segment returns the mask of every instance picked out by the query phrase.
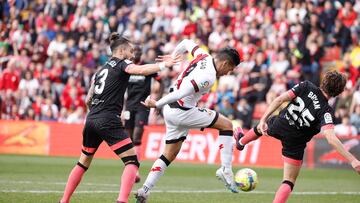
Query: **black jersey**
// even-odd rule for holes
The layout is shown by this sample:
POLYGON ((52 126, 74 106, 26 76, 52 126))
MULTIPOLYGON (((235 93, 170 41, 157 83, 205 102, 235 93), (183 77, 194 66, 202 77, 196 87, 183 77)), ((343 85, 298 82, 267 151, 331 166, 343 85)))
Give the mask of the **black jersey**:
POLYGON ((151 81, 153 77, 157 77, 157 73, 148 76, 136 75, 131 75, 129 79, 128 92, 128 97, 126 105, 126 109, 130 110, 147 109, 140 102, 145 100, 150 93, 151 91, 151 81))
POLYGON ((305 141, 309 141, 312 137, 320 132, 322 127, 328 125, 333 125, 334 116, 333 109, 329 106, 327 98, 323 94, 319 88, 309 81, 305 81, 298 84, 293 87, 290 92, 294 93, 295 97, 287 106, 286 108, 281 111, 279 117, 280 121, 285 128, 289 135, 295 136, 305 141))
POLYGON ((122 60, 113 57, 98 71, 94 74, 94 93, 92 98, 89 115, 86 117, 91 118, 105 118, 103 117, 112 118, 120 118, 121 113, 123 108, 124 94, 128 85, 128 81, 130 76, 125 70, 128 65, 132 62, 128 60, 122 60))

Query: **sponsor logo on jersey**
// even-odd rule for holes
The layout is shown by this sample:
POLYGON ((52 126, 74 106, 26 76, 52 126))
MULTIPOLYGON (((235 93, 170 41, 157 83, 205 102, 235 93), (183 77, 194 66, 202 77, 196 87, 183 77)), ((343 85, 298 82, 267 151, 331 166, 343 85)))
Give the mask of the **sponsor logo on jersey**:
POLYGON ((324 115, 324 119, 326 124, 332 124, 333 122, 332 117, 330 113, 325 113, 324 115))
POLYGON ((210 82, 209 84, 209 81, 204 81, 206 82, 202 82, 200 85, 201 88, 205 88, 209 86, 210 82))
POLYGON ((207 65, 206 60, 202 60, 201 62, 200 69, 205 69, 206 67, 206 63, 207 65))
POLYGON ((139 75, 131 75, 129 79, 129 82, 135 82, 144 81, 145 80, 145 76, 139 75))

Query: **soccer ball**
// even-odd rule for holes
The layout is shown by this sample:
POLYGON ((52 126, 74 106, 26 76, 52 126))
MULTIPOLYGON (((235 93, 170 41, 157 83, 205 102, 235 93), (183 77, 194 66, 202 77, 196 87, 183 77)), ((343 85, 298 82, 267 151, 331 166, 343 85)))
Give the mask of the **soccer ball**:
POLYGON ((247 192, 252 190, 255 189, 258 183, 258 178, 256 172, 253 170, 248 168, 244 168, 238 171, 237 172, 235 176, 235 182, 239 189, 247 192))

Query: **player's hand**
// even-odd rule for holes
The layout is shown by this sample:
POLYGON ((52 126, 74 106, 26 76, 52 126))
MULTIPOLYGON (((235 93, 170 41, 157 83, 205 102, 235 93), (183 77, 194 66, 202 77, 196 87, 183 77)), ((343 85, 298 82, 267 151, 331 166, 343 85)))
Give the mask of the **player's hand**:
POLYGON ((359 174, 360 174, 360 161, 359 160, 355 160, 351 162, 351 164, 355 171, 359 174))
POLYGON ((258 123, 258 127, 259 127, 262 134, 263 135, 269 135, 267 134, 268 126, 269 125, 267 125, 265 120, 260 120, 259 125, 258 123))
POLYGON ((158 62, 164 62, 166 67, 171 67, 177 63, 181 62, 182 60, 182 56, 180 54, 176 54, 175 57, 173 57, 170 55, 162 55, 158 56, 158 58, 154 59, 158 62))
POLYGON ((151 100, 150 94, 143 103, 143 101, 141 101, 141 105, 142 104, 145 106, 149 108, 156 108, 156 100, 152 99, 151 100))

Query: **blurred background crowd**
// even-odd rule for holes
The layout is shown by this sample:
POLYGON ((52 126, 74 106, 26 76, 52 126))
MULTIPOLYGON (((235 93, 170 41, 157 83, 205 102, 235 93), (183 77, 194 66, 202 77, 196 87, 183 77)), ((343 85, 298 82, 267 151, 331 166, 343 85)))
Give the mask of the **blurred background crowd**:
MULTIPOLYGON (((82 123, 86 115, 84 99, 90 84, 92 74, 108 60, 109 51, 107 38, 111 32, 118 32, 132 41, 141 45, 143 52, 142 63, 153 63, 158 55, 171 53, 179 41, 185 38, 192 39, 213 55, 222 47, 233 46, 238 50, 243 61, 233 73, 219 79, 210 93, 204 96, 199 106, 215 109, 249 129, 261 116, 269 102, 301 80, 309 80, 319 85, 323 71, 336 69, 347 74, 349 79, 346 89, 342 95, 330 101, 335 110, 337 135, 360 135, 360 82, 359 78, 360 58, 360 0, 347 1, 319 0, 178 0, 1 0, 0 7, 0 118, 5 119, 53 121, 72 123, 82 123)), ((181 63, 159 74, 166 92, 177 76, 189 64, 188 60, 181 63)), ((161 124, 160 116, 154 113, 151 117, 151 124, 161 124)), ((156 95, 158 86, 154 86, 153 91, 156 95)), ((188 55, 183 58, 190 59, 188 55)))

